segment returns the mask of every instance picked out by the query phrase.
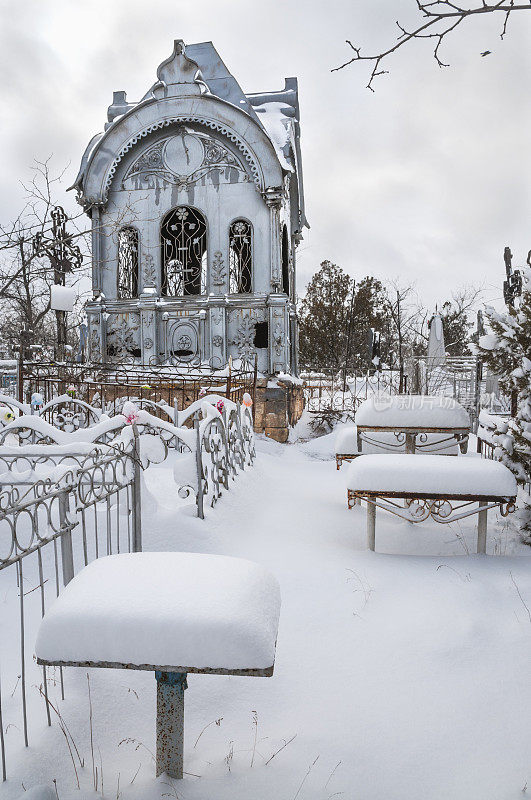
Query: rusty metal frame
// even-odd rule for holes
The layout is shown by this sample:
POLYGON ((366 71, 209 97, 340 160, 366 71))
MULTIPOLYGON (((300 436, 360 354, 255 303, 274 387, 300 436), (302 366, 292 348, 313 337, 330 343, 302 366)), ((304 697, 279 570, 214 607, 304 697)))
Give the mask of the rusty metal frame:
POLYGON ((341 466, 343 461, 351 462, 352 461, 359 457, 363 453, 349 454, 340 454, 336 453, 336 469, 339 470, 341 466))
POLYGON ((347 489, 347 506, 351 510, 358 500, 363 500, 377 507, 390 512, 409 522, 417 523, 425 521, 429 517, 440 524, 447 524, 498 506, 503 517, 515 511, 515 497, 505 497, 488 495, 436 494, 431 494, 403 492, 375 492, 347 489), (421 513, 416 515, 409 513, 404 513, 405 509, 397 503, 393 502, 390 498, 405 500, 409 510, 414 502, 421 502, 421 513), (461 513, 454 513, 476 502, 486 504, 461 513), (443 513, 443 506, 446 502, 450 507, 450 511, 443 513), (454 507, 452 503, 458 502, 454 507))
POLYGON ((403 426, 399 425, 389 426, 357 425, 357 433, 358 449, 362 451, 361 442, 365 441, 384 450, 398 449, 405 442, 405 453, 415 453, 415 451, 449 442, 454 438, 462 453, 466 453, 470 430, 463 427, 445 427, 403 426), (397 440, 396 444, 380 442, 367 436, 369 432, 375 433, 384 432, 393 432, 397 440), (448 439, 441 439, 435 442, 427 443, 427 436, 431 433, 446 434, 448 439))
POLYGON ((247 669, 203 668, 180 666, 123 663, 119 662, 69 661, 44 660, 40 658, 36 658, 39 665, 64 667, 69 666, 88 668, 108 668, 130 670, 155 671, 174 673, 185 673, 208 674, 240 676, 257 677, 272 677, 274 670, 274 664, 270 667, 262 669, 247 669))

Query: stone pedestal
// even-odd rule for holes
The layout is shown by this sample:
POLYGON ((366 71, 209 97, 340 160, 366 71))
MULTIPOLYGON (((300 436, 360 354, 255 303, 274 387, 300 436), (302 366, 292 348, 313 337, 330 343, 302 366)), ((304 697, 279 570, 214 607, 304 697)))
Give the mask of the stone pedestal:
POLYGON ((290 427, 294 426, 302 414, 304 407, 304 398, 302 386, 284 383, 280 381, 269 381, 265 378, 257 381, 254 410, 254 427, 256 432, 265 433, 268 437, 283 443, 288 440, 290 427))

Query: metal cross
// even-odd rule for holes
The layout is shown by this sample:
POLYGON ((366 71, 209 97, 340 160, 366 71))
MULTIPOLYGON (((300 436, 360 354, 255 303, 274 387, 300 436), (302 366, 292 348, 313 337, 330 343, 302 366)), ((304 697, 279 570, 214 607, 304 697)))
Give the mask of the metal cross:
POLYGON ((516 297, 522 295, 522 275, 520 270, 513 270, 512 265, 512 253, 509 246, 504 248, 504 259, 507 277, 503 285, 504 302, 509 306, 514 307, 516 297))
MULTIPOLYGON (((72 235, 67 233, 66 228, 67 216, 62 206, 56 206, 51 213, 52 223, 51 236, 45 237, 44 232, 40 231, 35 234, 33 241, 33 247, 34 255, 38 257, 46 256, 54 272, 54 284, 64 286, 66 272, 72 272, 74 268, 80 267, 83 261, 83 256, 79 247, 72 243, 72 235)), ((57 330, 57 348, 56 357, 60 360, 64 360, 64 350, 66 343, 66 312, 56 310, 57 330)))

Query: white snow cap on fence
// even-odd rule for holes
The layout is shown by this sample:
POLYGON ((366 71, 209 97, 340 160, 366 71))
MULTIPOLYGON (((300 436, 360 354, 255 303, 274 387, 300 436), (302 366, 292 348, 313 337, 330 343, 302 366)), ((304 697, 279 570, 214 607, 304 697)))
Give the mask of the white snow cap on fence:
POLYGON ((361 403, 355 415, 355 419, 358 426, 392 427, 417 427, 421 426, 425 428, 470 428, 470 419, 467 411, 453 398, 441 396, 407 395, 379 395, 373 396, 361 403))
POLYGON ((396 455, 361 455, 350 465, 347 475, 347 487, 352 490, 384 493, 416 493, 429 496, 440 495, 478 495, 500 497, 515 497, 517 492, 516 480, 513 474, 501 463, 485 459, 460 457, 455 458, 439 455, 426 455, 421 458, 417 455, 404 454, 396 455))
POLYGON ((50 288, 50 297, 51 309, 54 310, 69 312, 73 311, 74 306, 77 296, 75 288, 58 285, 52 285, 50 288))
POLYGON ((82 570, 65 588, 46 613, 39 630, 36 645, 36 656, 46 661, 97 662, 220 669, 267 669, 273 666, 280 608, 280 591, 276 579, 261 566, 246 560, 216 555, 166 552, 150 552, 107 556, 94 561, 82 570))

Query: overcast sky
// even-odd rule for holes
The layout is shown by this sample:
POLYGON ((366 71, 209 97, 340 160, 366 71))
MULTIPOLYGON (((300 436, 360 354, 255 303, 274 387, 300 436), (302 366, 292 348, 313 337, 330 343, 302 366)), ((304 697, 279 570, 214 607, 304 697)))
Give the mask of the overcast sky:
POLYGON ((366 50, 383 49, 396 37, 395 18, 409 24, 414 18, 414 0, 257 0, 82 0, 0 0, 1 126, 2 180, 0 186, 0 218, 4 223, 16 215, 24 200, 19 180, 29 178, 31 161, 53 155, 57 169, 70 163, 64 186, 74 181, 83 151, 91 136, 102 129, 113 90, 127 90, 129 100, 138 100, 154 81, 158 64, 171 53, 175 37, 188 43, 211 40, 245 92, 282 89, 284 76, 299 77, 304 175, 307 213, 311 226, 299 248, 298 294, 324 258, 334 261, 358 279, 368 274, 415 284, 420 297, 429 307, 442 302, 458 287, 466 283, 484 284, 487 299, 500 298, 503 275, 503 247, 510 244, 517 264, 522 264, 531 245, 530 86, 531 68, 531 11, 514 13, 505 42, 500 42, 501 19, 470 20, 447 43, 442 53, 452 67, 440 70, 432 59, 430 43, 413 42, 389 61, 390 74, 377 80, 374 94, 367 90, 368 65, 358 64, 336 73, 329 71, 350 56, 345 37, 366 50), (483 59, 479 53, 489 49, 493 54, 483 59))

